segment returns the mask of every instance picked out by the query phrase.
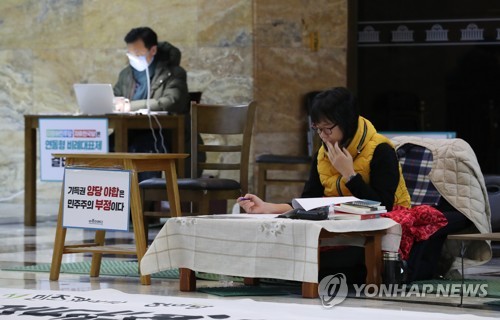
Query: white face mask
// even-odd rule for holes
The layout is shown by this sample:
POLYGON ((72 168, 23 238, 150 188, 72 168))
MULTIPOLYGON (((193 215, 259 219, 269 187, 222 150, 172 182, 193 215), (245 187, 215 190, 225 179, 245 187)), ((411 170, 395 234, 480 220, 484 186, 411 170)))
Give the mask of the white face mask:
POLYGON ((148 67, 148 63, 145 55, 143 56, 136 56, 132 54, 128 53, 127 52, 127 56, 129 60, 130 65, 135 69, 140 72, 144 71, 148 67))

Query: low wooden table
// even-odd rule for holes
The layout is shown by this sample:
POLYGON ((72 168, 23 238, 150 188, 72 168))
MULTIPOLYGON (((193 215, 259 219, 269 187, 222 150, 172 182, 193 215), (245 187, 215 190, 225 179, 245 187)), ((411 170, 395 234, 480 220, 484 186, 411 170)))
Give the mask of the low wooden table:
MULTIPOLYGON (((342 233, 329 232, 325 230, 322 230, 319 237, 319 243, 322 239, 326 239, 336 237, 353 237, 362 236, 367 238, 364 246, 365 252, 365 264, 367 272, 366 280, 366 284, 374 284, 378 287, 382 281, 381 275, 382 269, 381 237, 385 234, 385 230, 342 233)), ((181 291, 185 292, 196 291, 196 280, 195 271, 187 268, 179 268, 180 274, 180 282, 179 287, 181 291)), ((302 282, 302 298, 316 298, 319 296, 318 291, 318 282, 302 282)), ((256 278, 250 278, 244 277, 244 285, 258 285, 260 281, 256 278)), ((318 268, 320 263, 319 258, 319 247, 318 250, 318 268)))
MULTIPOLYGON (((63 193, 61 195, 50 275, 50 280, 58 281, 63 254, 92 252, 92 259, 90 277, 99 277, 102 254, 136 255, 139 263, 146 252, 147 246, 144 231, 142 205, 138 183, 138 173, 146 171, 164 171, 167 184, 167 195, 172 216, 181 216, 179 193, 177 183, 176 160, 187 158, 188 154, 125 153, 103 153, 98 154, 55 154, 56 157, 66 157, 66 167, 71 168, 101 168, 127 170, 131 170, 131 181, 130 208, 135 242, 135 246, 119 246, 105 246, 105 230, 96 230, 94 243, 85 243, 69 245, 65 245, 66 229, 62 226, 63 212, 63 193)), ((150 275, 140 276, 142 285, 150 285, 150 275)), ((64 193, 64 184, 62 190, 64 193)))
POLYGON ((349 244, 363 245, 365 249, 365 262, 367 270, 366 283, 379 285, 381 281, 382 250, 398 251, 402 231, 400 225, 388 218, 364 220, 333 220, 315 221, 284 219, 276 219, 274 215, 259 215, 235 214, 210 216, 173 218, 168 220, 157 235, 141 262, 141 273, 148 274, 175 268, 180 268, 180 281, 179 286, 181 291, 196 291, 196 281, 195 272, 203 272, 243 277, 246 284, 257 284, 259 278, 279 279, 302 282, 302 297, 313 298, 318 296, 319 254, 321 245, 349 244), (344 237, 357 239, 353 241, 335 240, 344 237))

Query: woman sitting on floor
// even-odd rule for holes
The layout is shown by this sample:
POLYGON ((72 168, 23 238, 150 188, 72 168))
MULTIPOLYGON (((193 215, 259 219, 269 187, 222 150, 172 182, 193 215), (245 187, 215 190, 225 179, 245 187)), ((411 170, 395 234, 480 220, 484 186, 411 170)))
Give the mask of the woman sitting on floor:
MULTIPOLYGON (((395 151, 389 139, 378 133, 370 121, 358 115, 355 97, 347 89, 339 87, 320 92, 313 100, 310 114, 314 129, 322 140, 322 145, 313 160, 309 177, 302 194, 302 198, 319 197, 348 196, 352 195, 361 199, 367 199, 379 201, 390 211, 394 205, 405 207, 410 207, 410 196, 406 188, 395 151)), ((325 275, 334 270, 343 271, 347 276, 350 282, 364 282, 366 272, 364 268, 364 249, 359 247, 340 247, 321 252, 320 261, 320 274, 325 275)), ((293 208, 287 203, 278 204, 266 202, 252 194, 248 194, 243 197, 249 200, 238 200, 245 211, 249 213, 283 213, 293 208)))
MULTIPOLYGON (((314 98, 310 114, 314 129, 319 135, 323 144, 313 159, 309 178, 304 188, 301 198, 323 197, 354 196, 358 198, 379 201, 390 211, 394 209, 403 210, 410 208, 411 199, 406 186, 394 147, 390 140, 377 132, 371 122, 358 114, 355 97, 345 88, 339 87, 321 92, 314 98)), ((320 257, 320 277, 337 272, 344 272, 351 283, 364 283, 366 271, 364 267, 364 248, 356 247, 330 247, 322 251, 320 257)), ((247 194, 237 201, 247 213, 282 213, 292 209, 291 205, 284 203, 269 203, 252 194, 247 194)), ((436 210, 431 210, 437 222, 431 230, 425 229, 428 237, 446 223, 446 219, 436 210)), ((432 247, 439 253, 441 249, 432 247)), ((435 270, 430 270, 431 276, 435 270)), ((422 274, 429 275, 427 271, 422 274)))

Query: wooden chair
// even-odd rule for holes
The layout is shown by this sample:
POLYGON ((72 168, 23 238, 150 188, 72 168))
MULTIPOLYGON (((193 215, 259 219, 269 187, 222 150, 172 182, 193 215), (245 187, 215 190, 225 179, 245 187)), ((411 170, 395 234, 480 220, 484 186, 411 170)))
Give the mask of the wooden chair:
POLYGON ((320 147, 320 140, 314 131, 310 130, 311 122, 309 115, 313 99, 320 91, 313 91, 306 94, 304 98, 304 107, 306 108, 308 116, 308 125, 306 134, 308 155, 289 155, 261 154, 256 157, 256 162, 258 174, 257 189, 257 195, 264 200, 268 200, 266 192, 268 186, 288 186, 292 184, 296 184, 303 185, 307 181, 313 156, 320 147))
POLYGON ((200 91, 191 91, 193 92, 189 92, 189 98, 191 102, 195 102, 199 104, 201 102, 202 92, 200 91))
MULTIPOLYGON (((193 103, 191 107, 191 178, 177 179, 181 202, 187 201, 197 205, 197 211, 189 213, 196 214, 210 214, 210 201, 219 200, 235 199, 248 191, 248 172, 250 147, 256 103, 252 101, 249 105, 233 106, 213 105, 193 103), (228 170, 239 171, 238 179, 203 177, 197 178, 198 169, 207 170, 216 170, 220 172, 228 170), (199 135, 216 135, 221 137, 224 144, 216 145, 203 143, 199 135), (199 152, 207 152, 207 162, 201 162, 197 161, 199 152), (230 136, 242 135, 240 144, 233 144, 230 136), (239 153, 239 157, 234 157, 235 162, 228 163, 226 155, 235 155, 239 153), (216 156, 210 156, 216 152, 216 156)), ((158 201, 165 200, 165 179, 153 178, 143 181, 139 184, 141 189, 143 202, 158 201)), ((165 212, 153 212, 145 210, 145 225, 149 217, 164 217, 169 215, 165 212)))
POLYGON ((292 156, 268 154, 263 154, 256 157, 256 163, 258 170, 257 194, 261 199, 266 200, 267 198, 266 191, 268 186, 273 185, 279 185, 283 187, 293 184, 298 184, 303 185, 307 180, 308 173, 310 169, 312 159, 308 156, 292 156), (272 177, 271 171, 279 172, 283 171, 285 173, 278 176, 272 177), (302 173, 302 175, 295 178, 290 178, 290 175, 298 172, 302 173))

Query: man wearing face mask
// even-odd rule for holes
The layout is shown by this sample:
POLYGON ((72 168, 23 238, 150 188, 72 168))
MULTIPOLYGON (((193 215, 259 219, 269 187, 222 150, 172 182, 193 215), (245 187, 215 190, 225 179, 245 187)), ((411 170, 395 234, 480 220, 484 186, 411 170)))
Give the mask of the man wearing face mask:
MULTIPOLYGON (((127 98, 131 103, 116 104, 117 111, 135 111, 148 108, 152 111, 166 111, 181 114, 189 114, 189 96, 185 70, 180 66, 181 54, 180 50, 168 42, 158 42, 156 33, 150 27, 141 27, 130 30, 124 39, 127 46, 127 56, 130 64, 120 72, 118 80, 113 89, 115 97, 127 98), (150 95, 148 100, 148 87, 150 95)), ((163 145, 159 130, 155 129, 155 137, 150 129, 145 130, 129 130, 129 141, 128 152, 138 153, 165 152, 170 151, 168 143, 172 138, 168 130, 162 130, 165 142, 163 145)), ((148 178, 161 176, 161 172, 145 172, 139 174, 139 180, 144 180, 148 178)), ((186 115, 186 149, 189 150, 190 137, 189 132, 189 115, 186 115)), ((113 139, 110 139, 110 150, 113 150, 113 139)), ((187 169, 186 176, 190 176, 189 165, 187 169)))
POLYGON ((130 64, 120 72, 118 80, 114 87, 114 97, 124 97, 130 100, 130 111, 134 111, 147 108, 147 96, 148 90, 147 75, 149 72, 150 84, 150 97, 149 106, 151 111, 167 111, 177 113, 187 113, 189 106, 188 90, 185 70, 180 66, 181 54, 178 48, 167 42, 158 43, 156 33, 149 26, 131 29, 124 39, 127 45, 127 54, 130 64))

